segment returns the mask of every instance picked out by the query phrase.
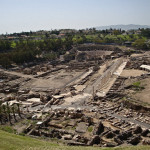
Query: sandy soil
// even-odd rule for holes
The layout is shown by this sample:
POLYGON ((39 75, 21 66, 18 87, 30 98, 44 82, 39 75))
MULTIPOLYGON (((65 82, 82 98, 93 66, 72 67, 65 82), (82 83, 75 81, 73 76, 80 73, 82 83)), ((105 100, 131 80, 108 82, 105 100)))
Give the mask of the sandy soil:
POLYGON ((24 85, 24 87, 28 87, 34 89, 34 88, 37 89, 35 88, 40 89, 49 89, 60 88, 64 86, 72 80, 84 72, 81 71, 81 72, 74 71, 70 72, 68 72, 64 70, 61 70, 50 74, 43 78, 39 78, 31 80, 31 81, 24 85))
POLYGON ((120 75, 123 77, 132 77, 130 76, 135 77, 143 75, 141 74, 145 74, 148 72, 141 70, 132 69, 126 70, 127 69, 123 70, 122 74, 120 75))
POLYGON ((141 57, 145 55, 149 55, 150 53, 150 52, 144 52, 146 53, 138 54, 132 54, 131 57, 141 57))
POLYGON ((141 86, 142 84, 145 88, 145 89, 139 92, 136 92, 136 93, 132 95, 132 97, 145 103, 146 103, 150 104, 150 78, 149 78, 139 81, 141 82, 141 86))
POLYGON ((83 94, 82 94, 70 97, 64 99, 65 101, 62 105, 66 106, 69 105, 67 106, 74 104, 72 103, 77 103, 75 102, 79 101, 83 99, 84 101, 85 99, 90 97, 92 95, 85 93, 83 94))

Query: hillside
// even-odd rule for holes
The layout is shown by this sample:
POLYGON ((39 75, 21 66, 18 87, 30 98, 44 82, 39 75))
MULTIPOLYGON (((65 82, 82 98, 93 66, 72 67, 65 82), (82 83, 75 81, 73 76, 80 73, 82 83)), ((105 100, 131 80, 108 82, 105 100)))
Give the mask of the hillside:
POLYGON ((128 25, 116 25, 104 26, 100 26, 95 28, 98 30, 103 30, 113 28, 111 29, 116 29, 129 30, 133 29, 146 28, 150 28, 150 26, 146 25, 140 25, 130 24, 128 25))
MULTIPOLYGON (((51 142, 47 142, 43 140, 36 139, 24 136, 21 136, 5 132, 0 130, 0 150, 23 150, 21 149, 26 150, 30 149, 39 150, 43 149, 52 150, 85 150, 100 150, 100 148, 96 147, 79 147, 65 146, 61 146, 57 144, 51 142)), ((150 148, 149 146, 143 146, 141 147, 135 147, 117 148, 101 148, 101 150, 134 150, 149 150, 150 148)))

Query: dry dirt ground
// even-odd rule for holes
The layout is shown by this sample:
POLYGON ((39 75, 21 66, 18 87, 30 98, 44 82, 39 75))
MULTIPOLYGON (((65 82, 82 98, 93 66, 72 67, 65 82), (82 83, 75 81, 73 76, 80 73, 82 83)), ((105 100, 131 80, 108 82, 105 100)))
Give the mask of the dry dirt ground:
POLYGON ((137 91, 131 88, 127 90, 126 89, 126 94, 128 95, 135 100, 137 100, 135 101, 141 104, 143 103, 144 104, 149 104, 150 107, 150 77, 148 77, 148 78, 140 80, 135 78, 131 79, 133 78, 131 78, 125 81, 125 86, 129 86, 133 84, 134 83, 139 82, 141 83, 140 86, 145 88, 139 91, 137 91))
POLYGON ((61 70, 50 74, 43 78, 32 79, 32 80, 23 86, 24 87, 26 88, 37 89, 35 88, 40 89, 45 88, 49 89, 60 88, 64 86, 68 83, 68 84, 75 78, 79 76, 84 72, 82 71, 76 71, 68 72, 64 70, 61 70))
POLYGON ((124 69, 121 75, 123 77, 135 77, 143 75, 141 74, 146 74, 147 72, 142 70, 132 69, 127 69, 129 70, 125 69, 124 69))
POLYGON ((138 54, 132 54, 131 57, 141 57, 147 55, 149 55, 150 53, 149 51, 144 53, 138 54))
POLYGON ((141 86, 144 86, 144 89, 141 91, 139 91, 132 95, 132 97, 145 103, 146 103, 150 104, 150 78, 146 78, 148 79, 144 79, 139 82, 141 82, 141 86))

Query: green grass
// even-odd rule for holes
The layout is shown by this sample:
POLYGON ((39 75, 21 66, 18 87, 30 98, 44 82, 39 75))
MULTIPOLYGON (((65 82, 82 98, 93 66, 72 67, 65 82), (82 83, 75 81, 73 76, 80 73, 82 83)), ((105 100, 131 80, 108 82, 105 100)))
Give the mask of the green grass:
POLYGON ((42 140, 33 138, 30 137, 17 135, 0 130, 0 150, 150 150, 150 146, 144 146, 134 147, 116 148, 108 148, 90 147, 73 147, 61 145, 59 145, 56 143, 42 140))
POLYGON ((57 144, 48 142, 43 140, 36 139, 24 136, 21 136, 5 132, 0 130, 0 150, 26 150, 31 149, 36 150, 37 148, 37 150, 49 148, 49 149, 53 148, 54 149, 59 146, 57 144))
POLYGON ((134 82, 133 85, 133 86, 137 92, 138 91, 145 89, 143 88, 145 87, 141 86, 141 82, 139 80, 138 82, 134 82))
POLYGON ((93 127, 91 126, 88 127, 88 132, 92 132, 93 131, 93 127))
POLYGON ((134 82, 133 85, 134 86, 139 87, 141 83, 139 80, 138 82, 134 82))
POLYGON ((0 128, 0 130, 7 131, 5 132, 12 133, 16 133, 16 129, 15 131, 11 126, 1 125, 0 128))

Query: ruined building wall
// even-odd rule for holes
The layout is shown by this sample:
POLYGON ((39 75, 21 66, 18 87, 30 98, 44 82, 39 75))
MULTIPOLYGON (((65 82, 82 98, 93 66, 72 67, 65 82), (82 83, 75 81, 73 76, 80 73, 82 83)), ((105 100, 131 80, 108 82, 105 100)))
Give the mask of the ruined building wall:
POLYGON ((117 62, 113 63, 110 67, 101 77, 100 84, 98 85, 100 85, 99 89, 103 88, 107 83, 109 79, 113 76, 113 74, 116 70, 123 62, 122 58, 121 60, 120 58, 117 62))

